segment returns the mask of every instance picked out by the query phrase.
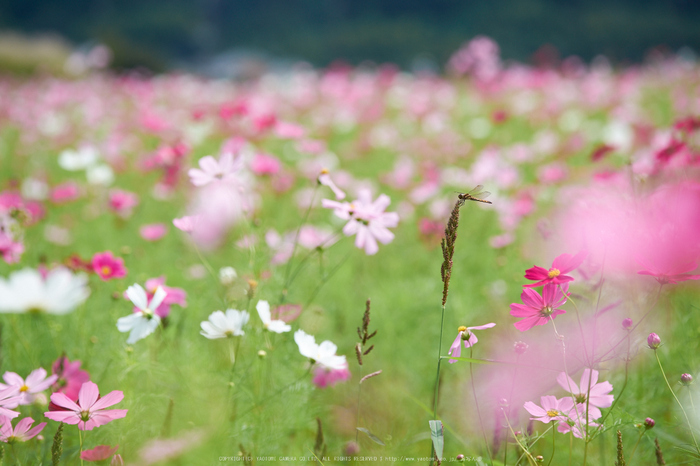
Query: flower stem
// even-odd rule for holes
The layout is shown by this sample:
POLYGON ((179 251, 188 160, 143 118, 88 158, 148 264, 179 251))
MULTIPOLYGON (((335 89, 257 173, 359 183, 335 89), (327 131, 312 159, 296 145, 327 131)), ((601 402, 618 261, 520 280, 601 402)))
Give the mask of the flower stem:
POLYGON ((631 461, 636 451, 637 447, 646 431, 646 429, 644 429, 640 434, 627 460, 627 463, 632 464, 633 464, 632 461, 631 461))
MULTIPOLYGON (((301 220, 296 231, 294 241, 292 253, 286 267, 285 273, 284 284, 284 290, 286 290, 289 284, 289 276, 291 269, 291 265, 298 246, 298 241, 300 233, 301 227, 305 224, 309 217, 312 210, 318 189, 318 183, 316 183, 313 192, 312 197, 307 210, 304 216, 301 220)), ((282 298, 284 302, 284 293, 282 298)))
POLYGON ((79 433, 80 451, 80 462, 81 466, 83 466, 83 460, 82 456, 83 448, 83 439, 82 432, 79 428, 79 433))
POLYGON ((505 419, 510 432, 516 442, 521 448, 528 459, 528 463, 532 465, 536 465, 537 463, 527 448, 523 445, 515 434, 507 416, 505 416, 505 419))
MULTIPOLYGON (((357 410, 356 419, 357 427, 359 427, 360 421, 360 414, 361 392, 361 388, 362 386, 361 381, 358 385, 358 393, 357 410)), ((355 442, 358 443, 359 437, 359 430, 356 429, 356 438, 355 442)), ((362 380, 362 367, 360 364, 359 373, 360 380, 362 380)))
POLYGON ((662 366, 661 362, 658 356, 658 351, 654 350, 655 355, 662 374, 666 383, 674 398, 677 403, 681 409, 683 413, 687 423, 697 452, 700 454, 700 449, 697 442, 693 429, 686 412, 669 383, 665 373, 662 366))
POLYGON ((549 462, 548 462, 547 466, 550 466, 552 462, 555 451, 555 444, 556 434, 556 430, 552 425, 552 430, 553 434, 552 439, 552 451, 549 462))
MULTIPOLYGON (((437 414, 439 394, 440 369, 442 357, 441 357, 442 349, 441 351, 443 336, 444 325, 445 307, 444 303, 441 307, 441 316, 440 335, 438 347, 438 357, 436 375, 434 387, 433 401, 434 407, 433 416, 433 420, 437 420, 437 414)), ((433 465, 433 459, 435 456, 434 446, 431 441, 431 455, 430 453, 431 460, 430 464, 433 465)))

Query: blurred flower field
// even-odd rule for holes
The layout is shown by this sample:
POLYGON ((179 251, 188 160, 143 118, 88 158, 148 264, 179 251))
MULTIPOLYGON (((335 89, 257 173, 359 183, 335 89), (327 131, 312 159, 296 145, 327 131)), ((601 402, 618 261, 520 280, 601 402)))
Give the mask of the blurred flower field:
POLYGON ((497 44, 478 37, 453 55, 446 76, 408 74, 390 66, 315 70, 301 65, 289 73, 241 83, 177 74, 153 76, 97 73, 71 80, 50 77, 0 78, 0 370, 0 431, 5 464, 190 464, 349 463, 395 464, 465 462, 475 464, 694 464, 699 461, 697 394, 700 256, 700 66, 674 56, 654 56, 643 66, 614 69, 602 58, 588 65, 573 57, 550 69, 500 61, 497 44))

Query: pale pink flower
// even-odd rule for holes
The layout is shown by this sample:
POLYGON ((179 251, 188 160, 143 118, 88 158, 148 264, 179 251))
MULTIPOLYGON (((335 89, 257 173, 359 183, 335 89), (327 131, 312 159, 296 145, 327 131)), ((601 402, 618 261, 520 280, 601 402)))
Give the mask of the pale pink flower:
POLYGON ((51 402, 60 408, 66 409, 59 411, 49 411, 44 413, 46 417, 52 420, 78 426, 79 430, 91 430, 114 420, 126 417, 127 409, 104 409, 123 401, 123 392, 115 390, 100 398, 98 386, 92 382, 86 382, 81 387, 77 403, 74 402, 63 393, 55 393, 51 395, 51 402))
POLYGON ((330 176, 328 169, 323 169, 317 179, 319 184, 329 187, 333 192, 337 200, 343 200, 347 195, 339 188, 337 186, 333 181, 330 176))
POLYGON ((167 232, 167 228, 165 224, 161 223, 156 223, 152 224, 148 224, 141 226, 139 231, 142 238, 148 241, 156 241, 162 238, 167 232))
POLYGON ((567 254, 563 254, 554 259, 552 266, 549 270, 539 266, 534 266, 526 271, 525 278, 529 280, 536 280, 537 283, 524 285, 524 287, 530 288, 551 283, 554 284, 561 284, 575 280, 574 278, 566 274, 578 268, 587 256, 587 252, 583 251, 574 256, 567 254))
POLYGON ((596 419, 602 416, 599 408, 607 408, 611 406, 614 400, 614 395, 610 394, 614 387, 608 381, 598 383, 598 371, 585 368, 581 376, 580 383, 578 386, 564 371, 558 375, 557 381, 562 388, 571 394, 577 405, 583 405, 583 411, 578 411, 582 416, 585 412, 587 400, 588 400, 588 410, 589 418, 596 419))
POLYGON ((14 239, 10 234, 0 230, 0 254, 5 262, 9 264, 18 263, 25 249, 23 243, 14 239))
POLYGON ((106 445, 99 445, 91 449, 82 451, 80 457, 82 460, 94 462, 97 461, 103 461, 115 454, 119 447, 119 444, 113 447, 106 445))
POLYGON ((241 157, 235 158, 232 153, 227 152, 222 154, 218 160, 211 156, 205 156, 199 160, 200 169, 193 168, 188 171, 191 183, 196 186, 203 186, 216 181, 227 183, 236 181, 237 177, 237 172, 239 172, 243 166, 243 161, 241 157))
POLYGON ((378 251, 377 241, 387 244, 393 240, 394 234, 387 229, 398 226, 399 217, 396 212, 383 212, 391 202, 389 197, 383 194, 378 197, 376 201, 372 201, 370 190, 362 189, 358 194, 358 199, 351 203, 341 203, 324 199, 322 203, 323 207, 334 209, 335 215, 348 221, 342 232, 347 236, 356 235, 355 246, 365 250, 365 254, 372 255, 378 251))
POLYGON ((175 218, 172 222, 175 227, 182 231, 187 233, 191 233, 195 228, 197 221, 197 216, 184 216, 180 218, 175 218))
POLYGON ((14 418, 20 415, 20 413, 12 410, 18 406, 22 396, 16 386, 12 386, 0 389, 0 416, 6 416, 4 417, 14 418))
POLYGON ((115 189, 110 192, 109 205, 112 210, 123 217, 127 217, 132 214, 133 209, 139 202, 138 196, 134 193, 122 190, 115 189))
POLYGON ((562 181, 566 178, 567 174, 567 170, 565 165, 556 162, 551 164, 543 166, 538 169, 538 177, 539 181, 543 184, 549 184, 556 183, 562 181))
POLYGON ((5 372, 3 375, 4 384, 0 383, 0 389, 4 390, 11 387, 15 388, 19 391, 20 397, 18 401, 19 405, 28 405, 41 398, 45 401, 45 398, 42 392, 46 390, 58 379, 58 375, 52 375, 47 377, 46 369, 40 368, 33 371, 24 379, 14 372, 5 372))
POLYGON ((568 414, 573 407, 574 403, 571 397, 565 397, 561 399, 558 399, 554 396, 541 396, 541 407, 529 401, 524 404, 524 407, 533 417, 529 419, 536 420, 544 423, 548 423, 554 421, 563 421, 560 423, 565 424, 568 418, 568 414))
POLYGON ((10 418, 4 416, 0 416, 0 441, 10 444, 18 442, 24 442, 34 437, 40 433, 46 425, 47 423, 43 422, 31 429, 31 425, 35 422, 32 418, 28 417, 21 419, 13 429, 10 418))
POLYGON ((558 308, 564 304, 567 300, 566 294, 568 290, 568 282, 562 285, 548 284, 543 287, 543 294, 541 295, 536 291, 526 287, 521 294, 521 299, 523 304, 513 302, 510 306, 511 310, 510 314, 515 317, 525 318, 513 325, 520 331, 526 331, 537 325, 544 325, 558 315, 565 313, 565 311, 558 308))
POLYGON ((301 139, 305 134, 305 130, 303 127, 296 124, 280 121, 278 121, 275 126, 275 133, 279 138, 284 139, 301 139))
POLYGON ((104 281, 125 277, 127 274, 127 270, 124 265, 124 260, 121 258, 114 257, 111 251, 106 251, 101 253, 96 253, 93 257, 91 261, 92 268, 97 275, 104 281))
POLYGON ((269 154, 259 153, 256 154, 251 162, 250 168, 253 173, 259 176, 268 175, 273 175, 279 172, 281 165, 279 159, 269 154))
MULTIPOLYGON (((478 338, 472 332, 472 330, 481 330, 491 328, 495 326, 495 323, 491 323, 479 326, 471 327, 460 326, 458 329, 458 334, 448 352, 448 356, 459 357, 461 356, 462 341, 465 348, 469 348, 478 342, 478 338)), ((457 362, 457 359, 450 359, 449 363, 457 362)))

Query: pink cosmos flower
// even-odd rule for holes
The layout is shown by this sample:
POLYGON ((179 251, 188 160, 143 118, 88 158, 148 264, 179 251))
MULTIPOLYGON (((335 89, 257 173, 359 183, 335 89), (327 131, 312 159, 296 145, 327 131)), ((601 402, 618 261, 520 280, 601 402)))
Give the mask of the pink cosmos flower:
POLYGON ((280 121, 278 121, 275 126, 275 132, 278 137, 282 139, 301 139, 305 134, 305 129, 301 126, 291 123, 280 121))
POLYGON ((80 369, 81 361, 69 361, 67 357, 61 355, 52 365, 52 372, 59 377, 52 387, 52 391, 64 393, 69 398, 74 401, 78 400, 79 391, 83 383, 88 382, 90 378, 89 374, 85 371, 80 369))
POLYGON ((568 414, 573 407, 574 403, 572 398, 566 397, 558 399, 554 396, 541 396, 541 407, 528 400, 524 405, 524 407, 533 417, 529 419, 536 420, 544 423, 548 423, 554 421, 563 421, 560 423, 565 424, 568 418, 568 414))
POLYGON ((124 265, 124 260, 121 258, 114 257, 111 251, 107 251, 100 253, 96 253, 93 257, 91 262, 93 271, 104 281, 107 281, 113 279, 122 278, 127 275, 127 270, 124 265))
POLYGON ((46 425, 47 423, 43 422, 32 428, 31 427, 34 421, 32 418, 28 417, 21 419, 13 429, 10 418, 4 416, 0 416, 0 441, 10 444, 17 442, 24 442, 34 437, 40 433, 46 425))
POLYGON ((134 193, 117 189, 110 192, 109 201, 109 206, 114 212, 123 217, 127 217, 131 215, 133 209, 139 202, 138 196, 134 193))
POLYGON ((44 413, 46 417, 52 420, 78 426, 79 430, 91 430, 114 420, 126 417, 127 409, 116 409, 106 410, 106 408, 122 401, 123 397, 123 392, 115 390, 100 398, 98 386, 92 382, 86 382, 81 387, 77 403, 74 402, 63 393, 55 393, 51 395, 51 402, 64 410, 58 411, 49 411, 44 413))
POLYGON ((6 384, 0 383, 0 389, 15 388, 19 391, 20 397, 18 401, 18 405, 28 405, 32 403, 37 399, 45 401, 45 398, 42 392, 49 388, 59 377, 56 375, 47 376, 46 369, 40 368, 33 371, 24 379, 14 372, 4 372, 3 377, 6 384))
POLYGON ((50 197, 51 201, 58 204, 68 202, 74 200, 78 198, 80 194, 79 188, 77 184, 70 181, 56 186, 51 190, 50 197))
POLYGON ((11 264, 19 262, 21 256, 24 251, 24 246, 22 242, 14 240, 12 236, 0 230, 0 254, 5 262, 11 264))
POLYGON ((351 375, 346 362, 345 367, 338 369, 328 369, 320 365, 316 367, 312 383, 320 388, 325 388, 333 385, 339 382, 348 380, 351 375))
POLYGON ((94 448, 90 450, 85 450, 81 452, 80 459, 93 462, 98 461, 103 461, 107 459, 113 455, 119 449, 119 444, 113 447, 106 445, 99 445, 94 448))
POLYGON ((563 283, 560 290, 560 285, 552 284, 548 284, 543 287, 543 294, 541 295, 536 291, 526 287, 521 294, 521 299, 524 304, 514 303, 510 306, 511 310, 510 314, 515 317, 523 317, 524 319, 514 324, 517 329, 521 331, 526 331, 537 325, 543 325, 558 315, 566 313, 565 311, 558 308, 564 304, 567 300, 568 283, 563 283))
MULTIPOLYGON (((161 277, 152 278, 146 281, 145 286, 145 290, 149 301, 153 299, 159 286, 167 293, 161 304, 154 310, 155 314, 162 318, 166 318, 169 314, 171 305, 176 304, 182 307, 187 307, 187 294, 185 290, 178 288, 165 286, 166 276, 159 276, 161 277)), ((134 312, 139 312, 138 308, 134 307, 134 312)))
MULTIPOLYGON (((491 323, 479 326, 471 327, 460 326, 458 329, 458 334, 450 348, 448 355, 455 357, 460 357, 461 353, 462 341, 465 348, 469 348, 478 342, 478 338, 470 331, 475 330, 481 330, 491 328, 495 326, 495 323, 491 323)), ((457 359, 450 359, 449 363, 457 362, 457 359)))
POLYGON ((205 156, 199 160, 200 169, 193 168, 188 171, 191 183, 196 186, 204 186, 210 183, 218 181, 224 183, 235 181, 237 177, 237 173, 243 166, 243 161, 241 157, 235 158, 232 153, 227 152, 222 154, 218 161, 212 156, 205 156))
POLYGON ((614 395, 608 394, 613 390, 613 386, 607 381, 598 383, 598 371, 585 368, 582 375, 578 386, 567 374, 563 372, 557 377, 557 381, 562 388, 571 394, 577 405, 583 405, 583 410, 578 412, 578 416, 585 416, 585 411, 586 401, 588 398, 588 413, 590 419, 596 419, 602 416, 599 408, 607 408, 611 406, 614 400, 614 395))
POLYGON ((12 410, 18 406, 20 401, 21 397, 20 393, 17 387, 12 386, 0 390, 0 416, 12 418, 18 417, 20 413, 12 410))
POLYGON ((167 232, 167 228, 165 224, 161 223, 142 225, 139 231, 142 238, 148 241, 156 241, 162 238, 167 232))
POLYGON ((253 173, 259 176, 268 175, 273 175, 279 172, 281 165, 279 159, 269 154, 257 153, 251 162, 250 168, 253 173))
POLYGON ((323 207, 334 209, 335 215, 343 219, 349 220, 343 229, 343 233, 347 236, 356 235, 355 246, 365 250, 365 254, 372 255, 378 251, 377 241, 387 245, 395 236, 387 229, 398 226, 399 217, 396 212, 383 212, 391 202, 389 197, 383 194, 378 197, 376 201, 372 202, 370 190, 362 189, 358 194, 358 199, 351 203, 342 203, 325 199, 322 202, 323 207))
POLYGON ((574 270, 579 267, 588 254, 585 250, 573 256, 567 254, 563 254, 554 259, 552 266, 549 270, 542 267, 536 266, 526 270, 525 278, 529 280, 537 280, 537 283, 524 285, 524 287, 531 288, 547 284, 560 284, 572 281, 575 279, 565 274, 574 270))

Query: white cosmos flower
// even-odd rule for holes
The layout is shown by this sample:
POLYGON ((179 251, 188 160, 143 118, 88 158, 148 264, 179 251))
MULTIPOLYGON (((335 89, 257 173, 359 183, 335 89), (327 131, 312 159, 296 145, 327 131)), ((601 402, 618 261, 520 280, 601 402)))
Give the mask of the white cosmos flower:
POLYGON ((45 312, 51 314, 65 314, 70 312, 86 300, 90 292, 87 286, 87 277, 83 274, 76 275, 67 269, 60 267, 49 271, 44 279, 38 270, 28 268, 12 273, 8 279, 0 278, 0 313, 45 312))
POLYGON ((77 171, 84 170, 96 164, 99 159, 99 154, 95 148, 91 146, 84 146, 77 150, 67 149, 60 153, 58 160, 59 166, 64 169, 70 171, 77 171))
POLYGON ((216 311, 209 316, 208 321, 201 322, 202 331, 199 333, 209 339, 225 338, 235 336, 242 336, 245 332, 241 329, 248 321, 250 316, 248 312, 231 309, 227 309, 225 314, 219 310, 216 311))
POLYGON ((279 333, 289 332, 291 330, 291 326, 290 326, 281 320, 271 320, 271 315, 269 303, 261 299, 256 306, 259 315, 266 329, 272 332, 279 333))
POLYGON ((134 284, 127 289, 126 295, 136 307, 138 311, 128 316, 118 319, 117 323, 117 327, 120 332, 131 332, 127 340, 127 344, 132 344, 144 338, 154 332, 159 325, 161 321, 160 317, 154 312, 163 301, 168 293, 159 285, 149 303, 146 291, 138 284, 134 284))
POLYGON ((315 338, 311 335, 306 334, 303 330, 299 330, 293 335, 296 342, 302 355, 311 359, 325 368, 332 370, 336 370, 347 369, 347 362, 345 356, 340 356, 335 354, 337 350, 337 346, 330 341, 326 340, 319 345, 315 344, 315 338))

